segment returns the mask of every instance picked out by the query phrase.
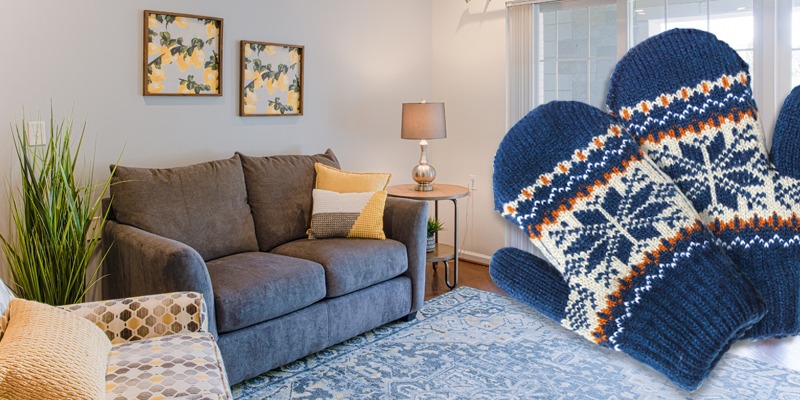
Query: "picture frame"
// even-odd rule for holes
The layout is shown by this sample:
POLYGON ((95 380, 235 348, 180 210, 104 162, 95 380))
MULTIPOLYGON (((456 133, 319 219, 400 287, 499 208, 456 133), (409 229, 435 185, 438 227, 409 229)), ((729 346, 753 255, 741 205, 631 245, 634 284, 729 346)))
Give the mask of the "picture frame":
POLYGON ((223 19, 213 17, 158 11, 144 10, 143 96, 222 96, 222 81, 223 19))
POLYGON ((239 116, 303 116, 303 97, 304 83, 303 79, 305 50, 304 46, 300 45, 242 40, 240 44, 240 65, 239 116))

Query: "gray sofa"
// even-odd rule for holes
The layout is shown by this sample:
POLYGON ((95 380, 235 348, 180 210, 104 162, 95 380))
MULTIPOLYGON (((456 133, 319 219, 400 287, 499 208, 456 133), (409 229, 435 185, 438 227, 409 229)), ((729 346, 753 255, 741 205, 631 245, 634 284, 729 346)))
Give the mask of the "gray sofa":
POLYGON ((389 322, 403 318, 412 319, 424 301, 426 203, 394 198, 387 199, 384 217, 385 241, 364 239, 307 239, 315 177, 314 162, 340 167, 330 149, 324 155, 253 157, 237 154, 229 159, 170 169, 148 169, 117 166, 111 187, 112 205, 102 239, 108 252, 104 264, 103 298, 114 298, 180 291, 202 292, 209 310, 209 330, 217 338, 231 384, 235 384, 389 322))

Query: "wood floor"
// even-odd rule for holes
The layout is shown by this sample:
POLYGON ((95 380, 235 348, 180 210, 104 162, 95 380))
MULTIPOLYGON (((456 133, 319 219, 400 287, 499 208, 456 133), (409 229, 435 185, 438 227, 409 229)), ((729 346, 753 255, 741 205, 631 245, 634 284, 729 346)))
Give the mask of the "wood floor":
MULTIPOLYGON (((459 260, 459 274, 458 287, 462 286, 466 286, 490 292, 506 295, 503 291, 494 284, 489 275, 489 270, 487 266, 459 260)), ((435 272, 429 262, 426 272, 426 282, 425 301, 446 293, 450 290, 445 283, 445 274, 444 270, 445 266, 443 263, 439 263, 435 272)), ((452 272, 452 262, 450 266, 452 272)))

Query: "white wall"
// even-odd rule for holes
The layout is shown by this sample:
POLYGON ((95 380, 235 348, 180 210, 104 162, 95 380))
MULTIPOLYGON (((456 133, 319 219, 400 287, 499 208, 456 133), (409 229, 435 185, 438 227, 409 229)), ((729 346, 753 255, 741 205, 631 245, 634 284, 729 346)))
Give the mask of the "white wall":
MULTIPOLYGON (((437 182, 467 185, 471 174, 478 175, 477 190, 473 192, 471 214, 467 215, 467 201, 462 201, 461 221, 471 220, 468 235, 466 224, 460 223, 461 238, 465 240, 465 250, 484 260, 504 244, 504 220, 493 210, 492 177, 492 164, 495 151, 506 132, 505 121, 505 56, 505 6, 502 0, 473 0, 468 3, 462 0, 433 0, 433 74, 432 99, 446 103, 448 139, 433 141, 429 147, 431 164, 437 168, 437 182)), ((440 216, 453 214, 448 205, 440 208, 440 216)), ((452 227, 452 217, 445 218, 446 227, 452 227)), ((453 232, 447 232, 442 238, 450 237, 453 232)))
MULTIPOLYGON (((87 121, 87 143, 96 145, 97 178, 108 176, 106 166, 115 161, 124 148, 121 164, 134 166, 167 167, 229 157, 237 150, 250 155, 316 153, 332 147, 345 169, 393 172, 393 183, 411 183, 409 171, 419 156, 417 143, 399 139, 401 103, 431 97, 432 27, 430 0, 332 1, 292 0, 253 0, 219 1, 214 0, 128 1, 80 0, 60 1, 30 0, 21 1, 2 0, 0 7, 5 20, 1 27, 3 66, 0 75, 0 122, 0 177, 5 182, 17 175, 8 123, 21 120, 22 112, 47 115, 51 100, 58 116, 67 115, 74 106, 78 122, 87 121), (218 98, 148 97, 141 96, 142 18, 143 9, 178 12, 224 18, 223 96, 218 98), (238 42, 242 39, 305 45, 304 117, 238 118, 238 42)), ((0 189, 0 230, 6 233, 10 224, 6 191, 0 189)), ((462 129, 454 118, 451 127, 453 138, 447 145, 457 145, 462 129)))

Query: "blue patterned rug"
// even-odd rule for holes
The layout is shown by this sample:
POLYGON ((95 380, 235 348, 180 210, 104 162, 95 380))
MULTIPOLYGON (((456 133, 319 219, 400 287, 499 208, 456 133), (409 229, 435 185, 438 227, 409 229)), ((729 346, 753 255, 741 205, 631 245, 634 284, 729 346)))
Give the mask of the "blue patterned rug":
POLYGON ((700 389, 693 393, 683 391, 655 372, 622 354, 597 347, 512 299, 470 288, 463 287, 425 303, 415 322, 387 325, 233 387, 236 399, 525 399, 533 398, 652 399, 714 398, 759 399, 800 399, 800 373, 729 353, 724 357, 700 389))

